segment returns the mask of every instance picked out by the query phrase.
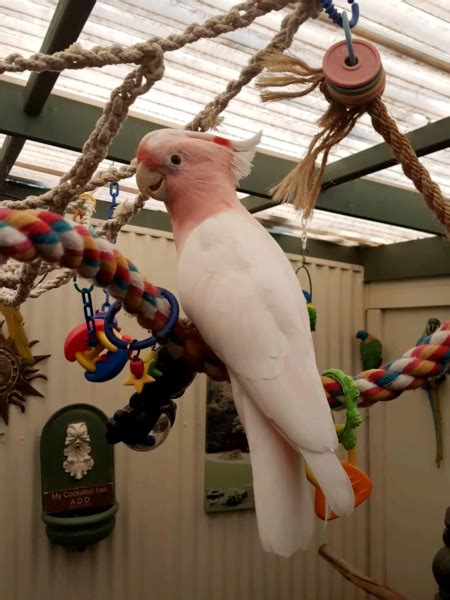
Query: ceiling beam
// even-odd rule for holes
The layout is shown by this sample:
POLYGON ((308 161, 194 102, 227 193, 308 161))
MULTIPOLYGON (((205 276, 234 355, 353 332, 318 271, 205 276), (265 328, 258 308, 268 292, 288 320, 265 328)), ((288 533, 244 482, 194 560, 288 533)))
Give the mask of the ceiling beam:
MULTIPOLYGON (((327 165, 322 182, 322 190, 336 186, 382 170, 398 164, 389 145, 386 143, 382 143, 327 165)), ((416 153, 419 157, 450 147, 450 116, 410 132, 408 136, 416 153)))
MULTIPOLYGON (((442 237, 434 237, 425 239, 370 248, 347 247, 319 240, 308 239, 308 255, 315 258, 360 265, 364 266, 364 282, 388 281, 411 278, 443 276, 450 276, 450 241, 442 237)), ((48 189, 37 182, 8 178, 5 189, 0 192, 0 200, 10 198, 24 199, 29 195, 40 195, 48 189)), ((164 212, 143 210, 131 220, 131 224, 157 230, 172 231, 168 215, 164 212)), ((285 253, 298 255, 300 251, 300 241, 298 237, 272 233, 272 237, 276 240, 285 253)), ((109 203, 99 200, 96 205, 96 218, 107 219, 109 203)))
MULTIPOLYGON (((85 0, 78 2, 71 0, 59 0, 39 52, 50 54, 65 49, 77 40, 97 0, 85 0)), ((47 71, 39 73, 31 73, 23 93, 23 110, 30 115, 38 115, 41 111, 61 73, 47 71)), ((16 161, 26 141, 24 137, 7 136, 0 151, 0 182, 4 180, 16 161)))
POLYGON ((350 216, 357 216, 364 219, 417 230, 439 235, 445 235, 445 230, 434 214, 427 206, 421 194, 406 189, 368 180, 357 179, 321 192, 316 203, 316 208, 350 216))
POLYGON ((405 242, 374 248, 366 248, 361 250, 364 267, 364 282, 388 281, 393 280, 423 277, 450 276, 450 241, 442 236, 405 242))
POLYGON ((22 137, 12 136, 6 136, 0 149, 0 185, 2 184, 17 160, 22 150, 26 140, 22 137))
POLYGON ((241 202, 250 213, 253 214, 269 209, 278 204, 269 199, 251 195, 246 197, 242 198, 241 202))
MULTIPOLYGON (((0 132, 18 136, 55 146, 80 151, 101 113, 101 106, 86 103, 58 94, 52 94, 38 116, 30 116, 19 108, 23 103, 24 87, 18 84, 0 80, 0 96, 2 100, 2 110, 0 114, 0 132)), ((438 234, 442 233, 442 229, 424 203, 421 195, 416 192, 365 180, 344 183, 338 188, 329 188, 321 193, 316 206, 320 209, 438 234)), ((251 196, 249 208, 253 213, 273 206, 270 198, 270 188, 286 174, 295 164, 291 161, 257 152, 252 173, 240 183, 239 190, 251 196)), ((147 133, 163 127, 147 119, 130 116, 109 148, 108 158, 126 164, 133 158, 139 141, 147 133)), ((439 133, 433 126, 427 143, 429 149, 433 143, 431 138, 439 133)), ((441 135, 436 143, 442 144, 441 135)), ((349 159, 357 158, 360 152, 349 159)))

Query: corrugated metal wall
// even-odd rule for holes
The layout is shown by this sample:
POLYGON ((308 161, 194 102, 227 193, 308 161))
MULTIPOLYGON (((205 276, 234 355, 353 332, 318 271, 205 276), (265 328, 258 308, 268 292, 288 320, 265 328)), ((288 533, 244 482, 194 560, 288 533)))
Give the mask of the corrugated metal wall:
MULTIPOLYGON (((146 598, 161 600, 222 600, 233 598, 264 600, 348 600, 362 597, 316 555, 319 542, 329 541, 333 548, 362 569, 368 570, 367 508, 362 507, 349 519, 324 526, 318 521, 318 536, 309 551, 287 560, 264 554, 260 548, 253 511, 208 515, 203 512, 203 466, 206 384, 200 376, 180 403, 176 425, 167 442, 154 453, 140 454, 121 446, 116 448, 116 478, 119 509, 115 531, 109 539, 81 553, 67 551, 48 542, 40 516, 39 436, 45 422, 54 411, 67 404, 85 402, 96 404, 109 415, 125 404, 131 392, 121 385, 121 378, 107 384, 88 384, 79 367, 65 362, 62 351, 65 333, 82 319, 80 296, 69 286, 27 303, 24 312, 29 337, 41 340, 38 351, 53 354, 43 368, 50 380, 36 384, 46 394, 44 399, 30 398, 23 416, 15 406, 10 409, 10 424, 0 441, 0 597, 4 600, 56 599, 115 600, 140 600, 146 598)), ((335 366, 351 372, 357 367, 357 348, 352 336, 363 321, 362 276, 360 267, 317 261, 311 267, 315 302, 318 312, 317 351, 320 368, 335 366)), ((121 235, 119 245, 154 282, 170 289, 175 289, 175 255, 173 243, 168 235, 132 228, 121 235)), ((122 317, 121 324, 124 330, 139 333, 132 320, 122 317)), ((364 465, 366 457, 365 442, 362 438, 360 455, 364 465)))

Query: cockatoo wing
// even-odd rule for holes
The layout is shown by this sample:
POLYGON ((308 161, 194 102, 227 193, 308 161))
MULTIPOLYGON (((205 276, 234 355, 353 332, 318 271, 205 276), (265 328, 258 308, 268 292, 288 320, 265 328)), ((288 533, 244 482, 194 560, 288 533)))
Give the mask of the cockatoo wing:
POLYGON ((276 425, 294 446, 300 446, 318 452, 337 447, 337 439, 329 408, 316 365, 306 306, 300 285, 284 253, 261 226, 249 216, 226 212, 205 221, 191 233, 184 246, 178 264, 178 283, 182 305, 186 313, 197 326, 207 342, 239 380, 247 393, 257 401, 258 406, 276 425))
POLYGON ((178 284, 182 306, 188 316, 197 326, 205 340, 227 366, 232 380, 239 383, 241 390, 289 444, 303 454, 317 478, 335 514, 349 514, 353 508, 354 496, 349 480, 334 454, 338 444, 335 429, 316 365, 305 300, 300 285, 286 256, 262 226, 245 211, 228 211, 208 219, 191 232, 184 245, 178 263, 178 284))

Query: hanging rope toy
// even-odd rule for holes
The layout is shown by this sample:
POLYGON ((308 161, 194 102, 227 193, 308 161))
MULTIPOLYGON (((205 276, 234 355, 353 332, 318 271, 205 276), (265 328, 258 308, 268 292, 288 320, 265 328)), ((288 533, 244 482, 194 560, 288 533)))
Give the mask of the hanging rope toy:
MULTIPOLYGON (((329 107, 319 121, 320 130, 311 141, 305 157, 272 191, 275 200, 293 203, 299 209, 303 209, 307 218, 311 212, 321 189, 324 172, 330 151, 350 133, 358 120, 363 114, 368 113, 374 128, 390 146, 405 175, 412 180, 416 188, 423 196, 426 203, 446 229, 450 233, 450 203, 444 198, 438 185, 432 181, 427 169, 420 163, 408 137, 400 132, 395 121, 390 117, 381 97, 385 88, 386 78, 378 50, 371 44, 363 40, 352 40, 350 29, 354 20, 350 24, 345 11, 341 18, 332 19, 344 28, 346 39, 331 46, 324 56, 321 69, 313 69, 300 59, 279 53, 273 53, 265 58, 266 73, 261 76, 257 85, 263 90, 261 94, 262 100, 268 102, 282 99, 302 97, 319 88, 329 103, 329 107), (292 91, 282 91, 283 86, 299 85, 301 89, 292 91)), ((321 2, 329 14, 336 15, 329 2, 321 2)))
POLYGON ((95 212, 96 204, 96 199, 94 195, 88 192, 84 192, 79 196, 79 200, 72 208, 72 217, 75 222, 79 222, 89 226, 92 217, 95 212))

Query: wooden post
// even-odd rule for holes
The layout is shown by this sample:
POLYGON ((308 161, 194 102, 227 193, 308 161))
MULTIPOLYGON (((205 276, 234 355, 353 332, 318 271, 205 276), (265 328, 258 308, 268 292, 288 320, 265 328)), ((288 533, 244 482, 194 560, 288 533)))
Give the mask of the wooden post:
POLYGON ((433 574, 439 586, 439 593, 435 595, 435 600, 450 600, 450 507, 448 507, 446 511, 445 520, 445 527, 443 537, 444 546, 438 551, 433 560, 432 566, 433 574))

